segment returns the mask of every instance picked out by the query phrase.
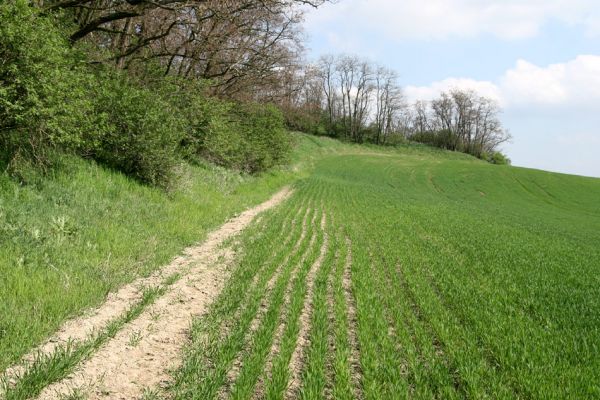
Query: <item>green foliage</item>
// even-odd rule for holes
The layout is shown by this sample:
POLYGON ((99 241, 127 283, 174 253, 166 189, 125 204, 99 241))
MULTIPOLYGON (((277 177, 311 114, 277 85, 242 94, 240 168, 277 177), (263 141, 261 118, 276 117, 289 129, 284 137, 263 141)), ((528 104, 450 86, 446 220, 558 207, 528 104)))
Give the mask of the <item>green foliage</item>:
POLYGON ((178 110, 170 103, 151 91, 133 83, 123 75, 113 71, 107 70, 96 73, 96 80, 100 84, 90 88, 89 95, 94 98, 94 107, 95 129, 87 133, 83 144, 80 149, 80 154, 87 155, 108 166, 118 170, 143 182, 162 187, 169 187, 173 182, 174 168, 179 161, 178 147, 184 135, 185 120, 178 115, 178 110))
POLYGON ((410 136, 410 140, 416 142, 425 144, 443 149, 463 152, 474 156, 493 164, 504 165, 510 165, 511 161, 508 157, 499 151, 486 152, 482 150, 481 146, 473 144, 470 146, 460 141, 456 135, 449 130, 439 130, 435 131, 430 131, 416 132, 410 136))
POLYGON ((276 107, 269 105, 228 103, 212 100, 200 100, 200 110, 204 118, 195 121, 195 130, 188 135, 185 141, 189 154, 200 155, 217 164, 249 173, 259 173, 281 164, 287 160, 291 147, 290 137, 284 128, 284 122, 282 114, 276 107))
POLYGON ((117 72, 109 69, 93 70, 86 63, 82 53, 72 49, 55 21, 49 17, 39 15, 26 1, 15 0, 0 5, 0 60, 0 141, 4 163, 8 164, 14 174, 25 180, 31 175, 31 168, 49 166, 55 149, 77 153, 89 157, 147 183, 165 187, 169 185, 176 160, 176 149, 182 135, 182 127, 172 106, 148 90, 140 87, 117 72))
POLYGON ((284 122, 283 115, 274 105, 246 104, 237 105, 235 112, 241 123, 241 127, 248 147, 246 151, 246 169, 252 172, 257 172, 264 171, 276 165, 282 164, 288 157, 290 150, 290 138, 284 127, 284 122))
POLYGON ((41 16, 24 0, 11 0, 0 5, 0 130, 1 161, 22 181, 28 181, 41 166, 44 170, 51 162, 56 151, 71 152, 90 158, 148 184, 165 188, 173 187, 176 167, 184 156, 189 159, 204 156, 220 165, 251 173, 262 172, 284 162, 290 149, 289 138, 285 132, 282 114, 272 106, 242 105, 207 99, 200 82, 179 82, 157 75, 150 64, 135 72, 138 76, 137 81, 110 66, 91 68, 83 52, 72 48, 56 20, 49 16, 41 16))
POLYGON ((409 138, 413 141, 430 145, 436 147, 449 150, 457 150, 457 137, 449 130, 441 130, 437 131, 430 131, 416 132, 409 138))
POLYGON ((510 165, 511 161, 507 156, 502 153, 498 151, 492 153, 488 160, 490 162, 494 164, 503 165, 510 165))
POLYGON ((78 54, 70 50, 66 39, 50 17, 39 16, 26 0, 10 0, 0 4, 0 108, 0 143, 3 161, 18 170, 20 165, 32 163, 38 166, 46 166, 49 161, 48 155, 50 148, 58 146, 67 147, 76 146, 81 143, 83 133, 90 128, 91 101, 84 89, 88 83, 78 54))
POLYGON ((298 131, 310 134, 322 136, 327 134, 326 122, 324 121, 325 116, 321 110, 313 110, 296 107, 284 107, 282 110, 285 120, 285 124, 287 128, 294 131, 298 131))

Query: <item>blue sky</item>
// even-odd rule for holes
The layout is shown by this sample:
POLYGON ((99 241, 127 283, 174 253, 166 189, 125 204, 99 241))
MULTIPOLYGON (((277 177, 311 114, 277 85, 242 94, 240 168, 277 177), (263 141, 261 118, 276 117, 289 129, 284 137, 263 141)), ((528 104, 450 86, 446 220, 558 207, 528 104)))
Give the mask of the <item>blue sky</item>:
POLYGON ((600 2, 588 0, 427 0, 339 0, 307 14, 306 25, 310 58, 329 53, 349 53, 361 55, 398 71, 408 100, 434 98, 440 91, 455 87, 474 89, 487 96, 496 98, 503 108, 502 120, 513 136, 513 142, 503 148, 516 165, 582 175, 600 177, 600 2))

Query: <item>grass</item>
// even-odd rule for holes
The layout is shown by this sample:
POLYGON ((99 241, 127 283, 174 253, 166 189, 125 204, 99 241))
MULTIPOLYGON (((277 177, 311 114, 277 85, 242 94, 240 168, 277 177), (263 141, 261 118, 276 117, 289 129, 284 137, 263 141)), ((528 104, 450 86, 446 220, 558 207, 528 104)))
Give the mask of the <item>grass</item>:
POLYGON ((143 291, 142 298, 129 309, 125 314, 111 322, 101 331, 81 343, 70 343, 63 347, 60 347, 52 353, 47 355, 39 355, 21 377, 14 386, 3 385, 8 389, 4 392, 5 400, 25 400, 37 395, 47 386, 64 378, 81 362, 110 339, 114 337, 124 325, 133 320, 150 304, 164 293, 170 279, 167 279, 165 285, 153 288, 148 288, 143 291))
POLYGON ((29 176, 29 184, 21 185, 0 172, 0 308, 0 371, 18 361, 21 356, 56 330, 65 319, 78 315, 84 309, 98 305, 108 293, 140 276, 146 276, 159 267, 166 264, 185 247, 202 240, 208 231, 217 227, 233 215, 266 199, 277 190, 307 172, 315 155, 336 144, 332 141, 324 141, 318 146, 303 135, 295 135, 297 146, 292 167, 253 177, 210 166, 183 166, 180 189, 170 194, 140 184, 133 180, 89 162, 74 158, 63 158, 49 176, 29 176))
MULTIPOLYGON (((217 170, 192 168, 188 187, 170 197, 83 162, 70 161, 64 172, 29 188, 1 179, 3 239, 0 260, 20 260, 9 268, 0 262, 0 272, 9 271, 0 293, 11 301, 1 304, 0 329, 21 327, 16 343, 0 338, 0 353, 7 364, 53 330, 64 318, 100 301, 107 292, 138 275, 148 273, 237 210, 264 199, 284 183, 296 180, 294 194, 287 202, 261 216, 240 236, 236 266, 224 289, 205 316, 194 321, 182 365, 167 389, 149 388, 145 398, 204 399, 214 398, 391 399, 536 398, 559 399, 600 398, 600 349, 597 344, 600 326, 600 180, 484 163, 468 156, 412 145, 393 148, 347 145, 323 138, 299 136, 291 170, 258 178, 234 177, 217 170), (27 296, 28 284, 41 291, 40 297, 27 296), (32 338, 27 338, 25 318, 32 319, 32 338), (222 190, 214 189, 221 178, 228 182, 222 190), (99 190, 99 182, 112 189, 99 190), (89 187, 91 177, 99 181, 89 187)), ((55 375, 41 369, 37 383, 55 375)))
POLYGON ((243 254, 235 275, 207 317, 196 322, 184 364, 168 394, 177 398, 287 398, 420 398, 530 398, 571 399, 600 397, 600 348, 596 345, 600 327, 600 180, 505 166, 493 166, 462 155, 409 146, 379 151, 369 147, 348 146, 329 149, 310 174, 296 184, 296 193, 288 202, 246 231, 241 239, 243 254), (307 278, 326 233, 330 245, 314 278, 307 321, 301 318, 309 301, 307 278), (299 226, 290 215, 328 216, 325 230, 309 223, 306 236, 298 247, 299 226), (294 367, 289 361, 301 346, 300 379, 290 394, 294 367), (227 331, 214 329, 212 339, 206 340, 210 320, 226 321, 227 331), (298 340, 302 324, 308 324, 308 340, 298 340), (272 290, 264 290, 264 285, 273 275, 278 277, 272 290), (244 290, 255 276, 260 282, 256 288, 244 290), (285 232, 293 236, 293 240, 279 240, 285 232), (252 320, 260 320, 257 329, 250 329, 252 320), (302 265, 292 266, 304 254, 302 265), (286 251, 293 262, 284 262, 286 251))

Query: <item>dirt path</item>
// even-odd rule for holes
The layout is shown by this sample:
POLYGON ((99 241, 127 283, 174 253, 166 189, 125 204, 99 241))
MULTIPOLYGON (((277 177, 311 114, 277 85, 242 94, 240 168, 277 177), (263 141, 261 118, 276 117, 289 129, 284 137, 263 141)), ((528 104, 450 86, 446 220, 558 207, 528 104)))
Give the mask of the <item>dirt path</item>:
POLYGON ((81 317, 67 322, 58 332, 43 345, 26 356, 22 365, 7 370, 7 376, 15 377, 24 370, 38 352, 49 355, 59 345, 72 341, 84 340, 124 313, 141 298, 143 288, 158 286, 168 277, 176 273, 181 275, 180 279, 167 288, 166 293, 136 319, 125 326, 119 333, 79 367, 76 372, 67 378, 44 389, 39 399, 58 399, 76 389, 84 393, 91 399, 99 398, 128 399, 138 398, 146 387, 153 386, 168 378, 168 370, 177 366, 179 353, 187 338, 187 332, 193 317, 203 313, 220 292, 228 275, 227 267, 233 255, 231 250, 219 248, 226 240, 241 232, 260 213, 275 206, 291 195, 290 188, 284 188, 267 201, 240 214, 209 235, 203 244, 186 249, 184 255, 177 258, 170 264, 148 278, 139 279, 109 296, 104 304, 81 317))

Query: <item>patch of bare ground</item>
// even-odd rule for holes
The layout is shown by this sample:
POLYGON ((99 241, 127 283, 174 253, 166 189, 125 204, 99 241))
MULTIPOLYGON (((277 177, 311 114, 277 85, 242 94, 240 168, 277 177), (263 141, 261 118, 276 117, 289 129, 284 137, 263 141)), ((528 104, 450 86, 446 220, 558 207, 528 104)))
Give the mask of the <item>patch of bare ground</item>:
MULTIPOLYGON (((264 398, 264 390, 265 384, 264 377, 268 377, 271 376, 273 365, 273 361, 279 351, 284 330, 285 330, 285 322, 289 313, 291 289, 298 277, 298 270, 300 267, 306 260, 316 241, 317 233, 313 231, 308 247, 300 259, 295 266, 290 279, 286 287, 283 306, 283 310, 279 318, 278 326, 275 332, 269 355, 265 364, 265 368, 263 376, 260 377, 255 388, 253 398, 256 399, 264 398)), ((317 214, 315 212, 311 221, 311 226, 314 226, 317 214)))
POLYGON ((103 328, 127 311, 135 303, 140 300, 144 287, 155 287, 161 285, 167 277, 178 274, 182 277, 170 286, 166 293, 136 319, 125 326, 120 332, 89 359, 80 365, 75 373, 63 380, 47 387, 40 395, 39 399, 57 399, 76 390, 85 394, 90 398, 118 398, 129 399, 139 397, 146 386, 152 386, 168 378, 167 371, 178 364, 179 352, 187 339, 186 335, 192 318, 203 313, 220 291, 226 279, 228 266, 233 257, 232 250, 220 248, 225 241, 241 232, 258 214, 279 204, 291 195, 290 188, 284 188, 267 201, 236 216, 211 233, 202 244, 186 249, 183 256, 177 257, 172 263, 146 278, 141 278, 111 294, 101 306, 65 323, 62 328, 45 343, 24 357, 22 364, 7 370, 4 374, 14 380, 26 369, 38 354, 51 354, 58 346, 70 342, 82 341, 103 328))
POLYGON ((352 291, 352 280, 351 276, 352 256, 352 243, 350 239, 346 237, 347 254, 343 274, 342 283, 348 316, 349 329, 350 361, 354 394, 354 398, 359 399, 364 398, 362 390, 362 371, 360 365, 360 355, 358 338, 357 333, 357 318, 356 305, 352 291))
POLYGON ((306 279, 306 293, 304 305, 299 318, 300 324, 299 332, 295 348, 291 356, 289 367, 290 371, 290 380, 284 396, 285 399, 291 399, 297 397, 301 382, 301 374, 305 361, 305 355, 306 349, 309 343, 309 336, 311 324, 311 317, 313 310, 314 284, 316 276, 322 265, 329 247, 329 237, 326 228, 327 220, 324 212, 321 221, 321 228, 323 232, 323 241, 318 258, 314 262, 310 269, 306 279))
MULTIPOLYGON (((252 320, 249 331, 246 336, 245 340, 246 344, 245 348, 237 355, 230 369, 227 373, 227 381, 220 390, 217 397, 220 399, 224 399, 228 398, 230 392, 240 373, 243 366, 243 356, 249 350, 248 346, 250 345, 251 339, 260 326, 270 305, 268 300, 272 291, 284 268, 287 264, 292 256, 298 251, 307 234, 307 220, 310 213, 310 208, 307 208, 303 216, 301 233, 299 238, 293 247, 292 251, 288 253, 282 262, 278 265, 276 270, 267 283, 265 289, 265 293, 262 299, 258 313, 252 320)), ((292 238, 293 227, 296 223, 296 220, 302 211, 301 207, 292 221, 292 226, 289 234, 284 241, 284 248, 289 244, 292 238)), ((252 286, 256 286, 257 282, 254 282, 252 286)))

